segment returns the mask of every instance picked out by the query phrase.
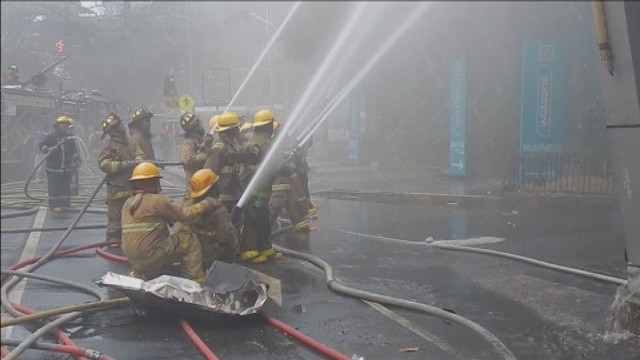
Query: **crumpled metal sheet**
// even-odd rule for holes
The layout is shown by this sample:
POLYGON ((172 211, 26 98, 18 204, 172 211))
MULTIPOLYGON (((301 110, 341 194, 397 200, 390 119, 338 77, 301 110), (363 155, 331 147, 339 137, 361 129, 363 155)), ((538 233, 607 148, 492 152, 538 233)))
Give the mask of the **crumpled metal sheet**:
POLYGON ((133 300, 143 304, 166 304, 166 301, 159 302, 158 299, 162 299, 183 304, 193 305, 199 308, 220 314, 244 316, 257 313, 263 305, 267 299, 267 284, 260 282, 252 275, 251 270, 238 265, 219 262, 214 263, 208 272, 205 281, 202 285, 188 279, 167 275, 163 275, 149 281, 145 281, 124 275, 109 272, 94 282, 98 285, 113 288, 122 292, 133 300))

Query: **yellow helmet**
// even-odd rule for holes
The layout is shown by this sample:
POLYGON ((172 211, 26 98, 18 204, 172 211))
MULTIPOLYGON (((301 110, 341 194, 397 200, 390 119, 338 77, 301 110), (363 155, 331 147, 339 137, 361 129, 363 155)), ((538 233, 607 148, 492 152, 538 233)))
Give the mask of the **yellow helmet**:
POLYGON ((254 127, 259 126, 265 125, 270 123, 275 120, 273 114, 270 110, 266 109, 262 109, 255 113, 254 118, 253 125, 254 127))
POLYGON ((194 199, 199 197, 203 195, 218 181, 219 177, 211 169, 206 168, 198 170, 194 173, 190 180, 190 185, 191 189, 190 198, 194 199))
POLYGON ((129 181, 141 180, 155 178, 162 178, 157 167, 152 163, 148 162, 144 162, 139 164, 134 168, 132 172, 132 176, 129 181))
POLYGON ((253 128, 253 125, 247 121, 240 126, 240 133, 244 133, 247 132, 253 128))
POLYGON ((220 117, 220 115, 214 115, 210 118, 209 123, 209 127, 210 129, 214 129, 216 126, 220 117))
POLYGON ((151 118, 154 114, 152 113, 145 108, 142 108, 142 107, 130 114, 131 119, 131 123, 133 123, 139 120, 147 118, 151 118))
POLYGON ((193 126, 198 120, 198 118, 196 114, 189 112, 185 112, 180 118, 180 124, 183 130, 187 130, 193 126))
POLYGON ((231 128, 237 127, 239 124, 239 119, 237 113, 233 112, 226 112, 221 114, 219 120, 218 118, 218 123, 214 131, 217 132, 221 132, 231 128))
POLYGON ((72 118, 68 116, 64 115, 60 115, 62 116, 58 116, 55 120, 55 124, 53 125, 64 124, 73 125, 74 122, 72 118))

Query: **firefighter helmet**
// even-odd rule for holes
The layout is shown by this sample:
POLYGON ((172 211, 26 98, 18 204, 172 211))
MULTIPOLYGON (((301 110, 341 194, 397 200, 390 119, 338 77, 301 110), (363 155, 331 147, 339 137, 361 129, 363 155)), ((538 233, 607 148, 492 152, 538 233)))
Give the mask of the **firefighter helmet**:
POLYGON ((220 115, 214 115, 210 118, 209 123, 209 127, 210 129, 214 129, 216 126, 220 117, 220 115))
POLYGON ((237 113, 233 112, 226 112, 221 114, 215 129, 214 132, 221 132, 233 128, 237 127, 239 124, 239 119, 237 113))
POLYGON ((204 168, 197 171, 193 174, 190 180, 190 185, 191 189, 190 198, 194 199, 199 197, 203 195, 218 181, 219 177, 215 173, 215 172, 208 168, 204 168))
POLYGON ((253 125, 254 127, 269 124, 274 121, 274 117, 272 112, 270 110, 266 109, 262 109, 255 113, 254 118, 253 125))
POLYGON ((121 119, 114 113, 110 113, 106 118, 102 120, 101 124, 102 134, 102 138, 104 138, 104 135, 114 126, 119 123, 121 123, 121 119))
POLYGON ((59 115, 55 120, 55 124, 53 125, 63 124, 67 124, 71 126, 74 123, 72 118, 68 116, 64 115, 59 115))
POLYGON ((154 114, 145 108, 142 107, 130 114, 131 119, 131 123, 133 123, 139 120, 147 118, 151 118, 154 114))
POLYGON ((148 179, 157 178, 162 178, 157 167, 152 163, 148 162, 144 162, 139 164, 134 168, 132 172, 132 177, 128 180, 131 181, 148 179))
POLYGON ((198 118, 194 113, 189 112, 185 112, 180 118, 180 124, 183 130, 186 131, 191 128, 194 124, 196 124, 199 119, 198 118))

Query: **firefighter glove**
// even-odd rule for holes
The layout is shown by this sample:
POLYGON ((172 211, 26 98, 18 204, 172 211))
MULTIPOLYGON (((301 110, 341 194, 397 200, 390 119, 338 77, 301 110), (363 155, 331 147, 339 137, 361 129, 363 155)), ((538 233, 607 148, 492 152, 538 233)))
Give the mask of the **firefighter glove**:
POLYGON ((208 211, 212 209, 218 205, 218 203, 216 199, 209 197, 208 197, 200 202, 205 208, 207 212, 208 211))

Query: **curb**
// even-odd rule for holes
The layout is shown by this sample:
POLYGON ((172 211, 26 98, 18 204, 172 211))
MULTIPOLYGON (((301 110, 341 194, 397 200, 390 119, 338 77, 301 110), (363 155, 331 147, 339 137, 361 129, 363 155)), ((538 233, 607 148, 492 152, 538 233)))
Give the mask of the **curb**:
POLYGON ((344 200, 354 200, 371 202, 392 203, 400 203, 404 204, 411 203, 441 205, 470 205, 493 206, 501 205, 504 202, 502 197, 492 196, 463 195, 447 194, 423 193, 374 192, 368 192, 353 190, 330 190, 328 191, 321 191, 313 192, 311 194, 331 199, 344 200))
POLYGON ((616 196, 588 195, 556 195, 534 194, 509 194, 502 196, 465 195, 426 193, 406 193, 382 191, 366 191, 335 189, 336 190, 318 191, 312 192, 313 195, 330 199, 341 200, 352 200, 379 203, 408 204, 449 205, 508 207, 521 207, 552 208, 556 210, 562 210, 585 206, 611 208, 618 206, 618 200, 616 196))

